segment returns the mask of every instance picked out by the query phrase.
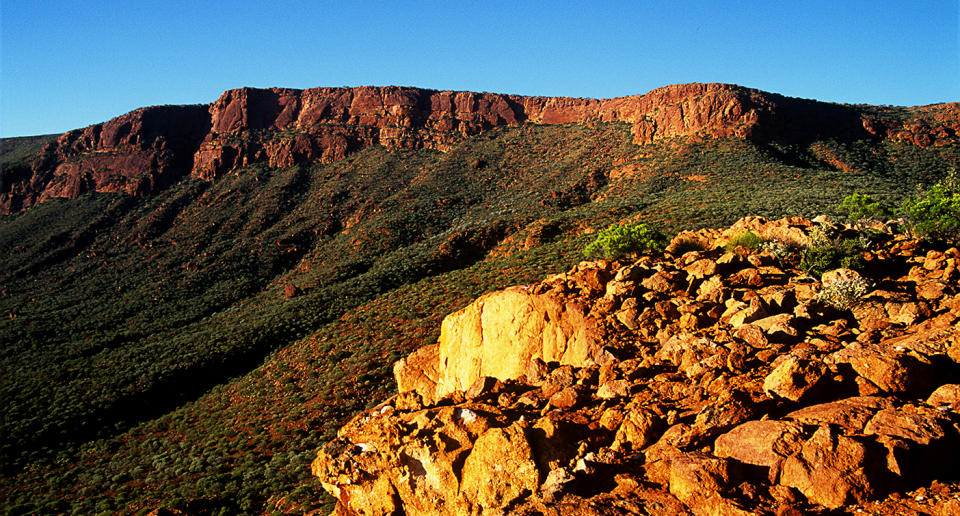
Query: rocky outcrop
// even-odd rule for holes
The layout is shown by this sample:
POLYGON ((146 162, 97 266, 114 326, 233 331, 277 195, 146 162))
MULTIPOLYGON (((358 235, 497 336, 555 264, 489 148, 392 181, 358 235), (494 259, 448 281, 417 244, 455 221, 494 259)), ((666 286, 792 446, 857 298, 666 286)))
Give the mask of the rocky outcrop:
POLYGON ((438 343, 418 351, 395 365, 399 394, 350 421, 318 455, 311 469, 338 501, 336 514, 595 514, 660 512, 675 514, 782 514, 879 508, 890 513, 917 511, 948 515, 957 502, 950 497, 900 496, 911 488, 960 494, 960 486, 943 487, 939 480, 956 480, 953 462, 941 460, 960 453, 960 329, 959 250, 936 251, 898 234, 875 235, 862 276, 874 286, 848 310, 829 306, 818 293, 852 270, 825 275, 823 283, 799 271, 796 254, 723 249, 729 236, 745 228, 802 242, 814 224, 802 219, 767 220, 748 217, 729 229, 683 234, 676 241, 702 238, 701 250, 641 257, 630 262, 590 261, 536 284, 488 294, 445 320, 438 343))
POLYGON ((879 109, 879 113, 862 115, 862 125, 871 135, 914 144, 921 147, 950 145, 955 143, 960 130, 960 102, 953 102, 919 107, 915 109, 913 113, 902 113, 895 108, 879 109))
POLYGON ((140 109, 104 123, 67 133, 35 159, 28 173, 7 173, 0 183, 0 214, 16 211, 52 197, 73 197, 87 191, 122 192, 137 195, 153 192, 186 175, 209 181, 253 162, 282 167, 313 161, 331 163, 364 146, 379 145, 395 149, 448 149, 460 139, 497 127, 526 123, 549 124, 605 121, 629 123, 637 145, 675 137, 730 137, 803 143, 819 139, 857 140, 867 138, 894 138, 923 146, 955 144, 960 126, 960 108, 957 103, 887 111, 797 99, 727 84, 680 84, 655 89, 645 94, 603 100, 560 97, 532 97, 486 93, 440 91, 398 87, 319 88, 303 90, 242 88, 225 92, 215 103, 203 106, 168 106, 140 109))

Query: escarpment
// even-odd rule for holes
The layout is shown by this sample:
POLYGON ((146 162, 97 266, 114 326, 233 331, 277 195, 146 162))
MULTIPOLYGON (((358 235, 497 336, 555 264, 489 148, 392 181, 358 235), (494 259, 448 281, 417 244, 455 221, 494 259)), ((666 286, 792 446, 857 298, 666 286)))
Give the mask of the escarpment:
POLYGON ((394 149, 448 149, 459 140, 497 127, 531 123, 543 124, 613 122, 629 123, 637 145, 675 137, 711 138, 730 137, 760 141, 809 142, 819 137, 846 140, 886 138, 923 146, 954 144, 960 127, 960 107, 957 103, 913 108, 875 108, 868 106, 845 106, 787 97, 728 84, 680 84, 655 89, 645 94, 604 100, 560 97, 534 97, 488 93, 440 91, 401 87, 317 88, 304 90, 244 88, 225 92, 213 104, 193 106, 164 106, 140 109, 104 123, 66 133, 45 148, 22 170, 4 172, 0 187, 0 214, 15 212, 54 197, 74 197, 89 191, 150 195, 187 176, 210 181, 248 164, 263 163, 274 168, 310 162, 334 162, 365 146, 380 145, 394 149))
POLYGON ((316 457, 311 470, 338 500, 336 514, 772 514, 852 512, 955 514, 960 507, 955 464, 942 459, 960 453, 960 250, 933 250, 923 242, 886 231, 859 233, 851 228, 794 218, 772 221, 750 217, 727 229, 686 232, 676 237, 667 252, 628 260, 587 262, 537 283, 488 294, 445 319, 438 343, 397 362, 394 369, 400 393, 349 421, 316 457), (870 239, 860 270, 838 269, 814 278, 800 270, 797 251, 814 230, 870 239), (725 248, 725 244, 748 229, 768 242, 762 249, 725 248), (850 282, 870 286, 850 295, 850 282))

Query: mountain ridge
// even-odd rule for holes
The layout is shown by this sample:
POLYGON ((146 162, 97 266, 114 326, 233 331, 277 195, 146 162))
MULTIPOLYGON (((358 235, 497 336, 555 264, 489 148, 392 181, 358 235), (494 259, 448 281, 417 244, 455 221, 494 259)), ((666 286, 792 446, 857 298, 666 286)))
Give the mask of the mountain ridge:
POLYGON ((732 137, 760 141, 806 141, 826 137, 849 141, 864 139, 907 140, 921 147, 955 144, 960 130, 960 102, 909 108, 840 105, 790 97, 729 84, 693 83, 666 86, 638 95, 602 99, 528 96, 436 90, 394 86, 295 89, 283 88, 243 88, 228 90, 210 104, 144 107, 105 122, 66 132, 32 158, 4 168, 0 183, 0 215, 16 212, 52 198, 72 198, 89 191, 151 195, 186 177, 211 181, 242 166, 262 162, 278 168, 318 160, 325 163, 337 161, 358 150, 374 144, 393 149, 421 149, 448 150, 458 140, 497 127, 523 124, 589 123, 618 121, 630 124, 634 142, 641 145, 673 137, 713 138, 732 137))

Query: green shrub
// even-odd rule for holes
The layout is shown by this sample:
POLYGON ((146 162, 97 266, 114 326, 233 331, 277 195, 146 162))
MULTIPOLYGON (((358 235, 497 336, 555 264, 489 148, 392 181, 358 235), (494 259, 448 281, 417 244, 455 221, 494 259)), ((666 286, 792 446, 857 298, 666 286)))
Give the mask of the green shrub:
POLYGON ((726 251, 731 251, 739 247, 743 247, 750 250, 758 250, 764 241, 764 240, 750 230, 745 230, 732 236, 724 247, 726 251))
POLYGON ((960 177, 955 170, 951 170, 945 178, 934 185, 921 195, 905 201, 902 206, 900 212, 905 219, 911 232, 918 237, 955 244, 960 242, 960 177))
POLYGON ((800 268, 808 274, 818 276, 829 270, 840 268, 847 268, 861 271, 865 264, 862 254, 866 247, 863 239, 831 237, 821 228, 814 228, 810 236, 811 244, 801 252, 801 259, 800 268))
POLYGON ((668 240, 665 234, 644 224, 621 224, 599 231, 594 241, 584 249, 584 254, 589 258, 602 258, 615 259, 646 251, 661 251, 666 247, 668 240))
POLYGON ((852 222, 856 222, 862 220, 882 220, 889 219, 893 214, 889 208, 872 198, 871 196, 855 193, 844 198, 838 208, 840 212, 845 213, 848 219, 852 222))

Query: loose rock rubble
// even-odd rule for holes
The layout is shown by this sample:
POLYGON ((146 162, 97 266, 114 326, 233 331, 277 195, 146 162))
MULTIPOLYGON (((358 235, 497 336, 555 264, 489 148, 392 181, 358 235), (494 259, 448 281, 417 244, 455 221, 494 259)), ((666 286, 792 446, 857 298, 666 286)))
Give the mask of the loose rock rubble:
MULTIPOLYGON (((438 344, 421 349, 395 365, 399 394, 350 421, 319 454, 311 469, 338 501, 337 514, 708 514, 796 514, 832 510, 956 514, 960 449, 960 290, 957 285, 960 250, 931 250, 927 244, 886 232, 866 255, 862 275, 872 287, 850 311, 830 307, 817 298, 822 283, 798 270, 797 259, 741 248, 725 252, 726 239, 746 228, 765 238, 802 245, 814 223, 798 218, 769 221, 753 216, 728 229, 682 234, 677 239, 700 239, 706 250, 621 261, 590 261, 536 284, 488 294, 445 320, 438 344)), ((824 282, 858 273, 838 270, 825 275, 824 282)))

